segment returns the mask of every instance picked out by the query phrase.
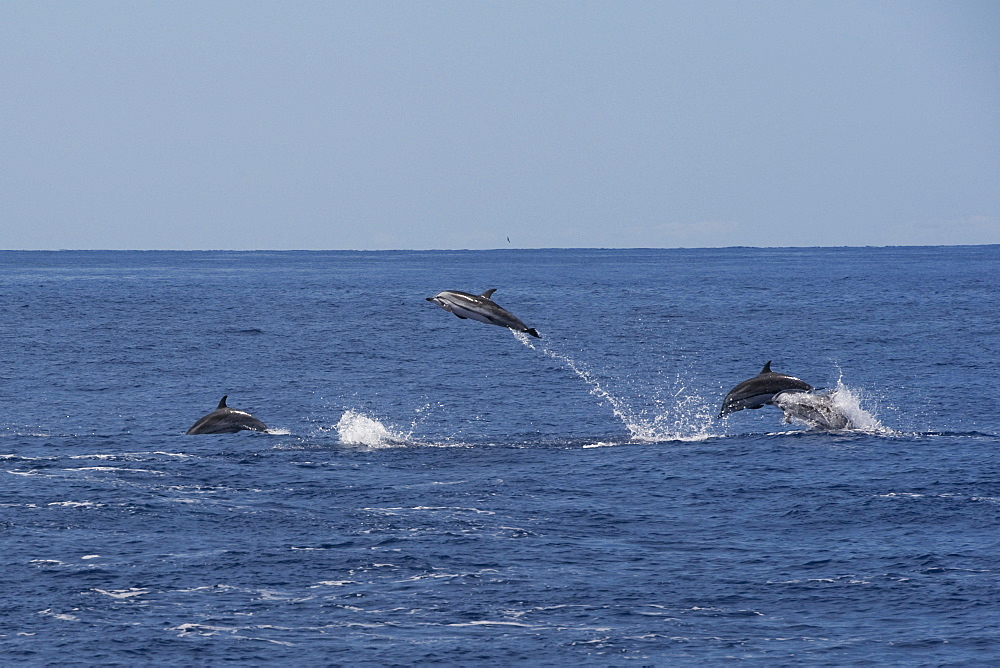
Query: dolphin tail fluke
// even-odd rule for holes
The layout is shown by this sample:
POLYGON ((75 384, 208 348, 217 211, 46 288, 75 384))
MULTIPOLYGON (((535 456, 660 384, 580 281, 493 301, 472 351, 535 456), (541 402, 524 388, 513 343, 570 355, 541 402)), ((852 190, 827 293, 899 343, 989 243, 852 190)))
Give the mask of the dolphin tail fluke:
POLYGON ((541 338, 540 334, 533 328, 526 328, 525 332, 536 338, 541 338))
POLYGON ((226 403, 228 395, 224 395, 220 401, 217 407, 217 409, 227 408, 227 403, 226 403))

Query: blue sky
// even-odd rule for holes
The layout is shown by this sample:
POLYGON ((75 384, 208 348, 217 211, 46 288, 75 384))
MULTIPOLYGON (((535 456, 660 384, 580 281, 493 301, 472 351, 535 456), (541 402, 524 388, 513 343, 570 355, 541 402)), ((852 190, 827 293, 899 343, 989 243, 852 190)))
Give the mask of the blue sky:
POLYGON ((1000 243, 1000 5, 993 0, 901 1, 458 2, 54 2, 31 0, 0 4, 0 249, 358 249, 908 245, 1000 243))

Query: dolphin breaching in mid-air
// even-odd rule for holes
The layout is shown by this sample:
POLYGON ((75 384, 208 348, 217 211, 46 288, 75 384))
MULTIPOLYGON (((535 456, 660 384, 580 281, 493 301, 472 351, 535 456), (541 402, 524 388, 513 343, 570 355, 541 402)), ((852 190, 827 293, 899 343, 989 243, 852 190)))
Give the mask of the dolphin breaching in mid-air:
POLYGON ((224 395, 220 401, 216 410, 202 417, 186 433, 190 435, 205 434, 235 433, 243 430, 262 431, 267 431, 267 427, 258 419, 249 413, 228 407, 226 402, 228 395, 224 395))
POLYGON ((518 332, 523 332, 540 339, 540 334, 533 328, 528 328, 521 320, 505 309, 496 304, 490 297, 497 289, 488 289, 480 295, 454 290, 446 290, 425 299, 432 302, 461 319, 471 319, 486 323, 508 328, 518 332))
POLYGON ((769 360, 758 375, 738 384, 725 395, 718 418, 745 409, 758 409, 766 405, 774 405, 782 410, 785 422, 800 421, 815 429, 830 430, 850 429, 855 427, 848 415, 835 404, 832 393, 816 391, 806 382, 793 376, 772 372, 769 360))
POLYGON ((758 409, 767 404, 771 404, 775 395, 784 392, 807 392, 813 389, 811 385, 795 377, 771 371, 769 360, 758 375, 738 384, 725 396, 718 418, 743 409, 758 409))

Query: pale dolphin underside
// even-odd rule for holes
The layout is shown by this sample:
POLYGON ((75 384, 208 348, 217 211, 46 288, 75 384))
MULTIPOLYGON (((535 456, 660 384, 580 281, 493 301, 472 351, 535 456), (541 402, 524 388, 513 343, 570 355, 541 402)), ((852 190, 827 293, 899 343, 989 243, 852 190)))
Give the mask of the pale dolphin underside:
POLYGON ((777 395, 773 398, 772 403, 783 411, 785 423, 795 421, 804 423, 813 429, 824 430, 834 430, 853 429, 857 427, 845 412, 837 407, 830 392, 823 393, 801 392, 785 392, 777 395))
POLYGON ((800 379, 788 375, 771 372, 769 360, 758 375, 738 384, 728 392, 723 401, 718 418, 743 409, 757 409, 772 402, 773 398, 781 392, 807 392, 813 390, 812 386, 800 379))
POLYGON ((226 403, 228 395, 222 397, 216 410, 202 417, 188 430, 187 434, 210 434, 235 433, 244 430, 267 431, 267 427, 257 418, 246 412, 228 407, 226 403))
POLYGON ((529 328, 517 317, 491 300, 491 296, 497 289, 488 289, 480 295, 454 290, 447 290, 425 299, 438 305, 442 308, 462 319, 471 319, 486 323, 508 328, 515 331, 526 333, 537 338, 542 338, 534 328, 529 328))

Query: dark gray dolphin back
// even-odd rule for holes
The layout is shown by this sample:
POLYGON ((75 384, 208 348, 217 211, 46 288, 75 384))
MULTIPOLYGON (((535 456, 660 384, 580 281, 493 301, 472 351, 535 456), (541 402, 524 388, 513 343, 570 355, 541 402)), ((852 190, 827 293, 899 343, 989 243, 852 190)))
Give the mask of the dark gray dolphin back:
POLYGON ((771 361, 768 361, 757 376, 741 382, 728 392, 723 401, 718 418, 743 409, 757 409, 771 402, 774 396, 782 392, 793 391, 811 391, 813 387, 800 379, 787 375, 773 372, 770 367, 771 361))
POLYGON ((228 395, 224 395, 215 410, 199 419, 186 433, 190 435, 209 434, 234 433, 245 430, 260 431, 266 431, 267 427, 257 418, 246 412, 231 408, 227 406, 227 399, 228 395))
POLYGON ((461 319, 470 319, 527 333, 534 337, 541 338, 536 329, 527 327, 522 321, 510 312, 497 304, 490 298, 497 288, 489 289, 478 295, 458 290, 446 290, 425 299, 434 303, 461 319))

